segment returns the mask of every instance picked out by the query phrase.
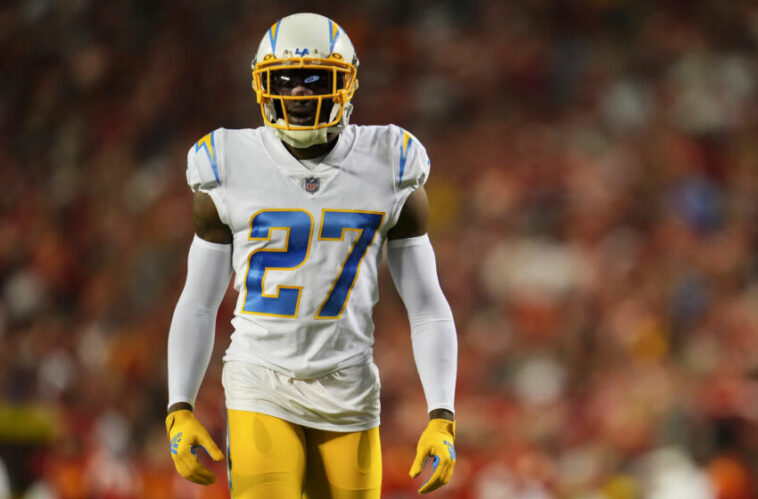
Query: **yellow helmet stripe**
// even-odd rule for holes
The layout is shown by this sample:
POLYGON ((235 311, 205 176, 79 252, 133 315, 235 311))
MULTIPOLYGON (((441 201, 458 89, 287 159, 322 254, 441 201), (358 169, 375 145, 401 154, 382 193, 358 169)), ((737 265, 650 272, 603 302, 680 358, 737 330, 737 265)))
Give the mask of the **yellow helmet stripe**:
POLYGON ((280 21, 277 21, 277 22, 273 24, 269 31, 269 38, 270 40, 272 53, 275 53, 275 48, 277 40, 280 21))
POLYGON ((335 44, 340 32, 340 28, 337 24, 330 20, 328 21, 329 26, 330 34, 329 32, 330 40, 330 53, 333 52, 335 44))

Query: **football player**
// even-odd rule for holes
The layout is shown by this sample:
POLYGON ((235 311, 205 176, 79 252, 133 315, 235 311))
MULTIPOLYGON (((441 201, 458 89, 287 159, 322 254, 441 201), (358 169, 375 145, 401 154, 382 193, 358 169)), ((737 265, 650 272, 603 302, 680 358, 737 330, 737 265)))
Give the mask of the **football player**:
POLYGON ((452 314, 438 283, 434 253, 426 232, 429 207, 423 186, 429 173, 429 159, 420 141, 398 126, 348 126, 357 79, 358 58, 347 34, 332 19, 302 12, 277 21, 264 35, 252 64, 253 84, 265 126, 239 130, 215 129, 190 148, 186 176, 194 195, 192 209, 195 235, 189 251, 186 283, 175 310, 168 338, 169 409, 166 421, 171 453, 179 474, 198 484, 213 484, 214 474, 197 460, 196 450, 202 448, 216 461, 224 456, 192 411, 212 350, 217 311, 231 277, 238 292, 231 342, 224 356, 223 383, 228 414, 227 465, 232 498, 380 498, 382 467, 379 434, 379 375, 372 357, 373 332, 372 309, 378 299, 377 272, 385 242, 391 275, 409 314, 414 358, 428 404, 429 422, 420 438, 409 475, 418 476, 428 458, 434 470, 418 492, 430 492, 450 481, 455 463, 454 387, 456 378, 457 340, 452 314))

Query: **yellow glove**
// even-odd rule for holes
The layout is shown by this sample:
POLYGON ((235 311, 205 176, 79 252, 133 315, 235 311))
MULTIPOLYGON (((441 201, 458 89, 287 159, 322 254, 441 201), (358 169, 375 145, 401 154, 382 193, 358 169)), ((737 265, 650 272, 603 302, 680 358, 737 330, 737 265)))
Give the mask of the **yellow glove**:
POLYGON ((456 460, 456 455, 454 447, 455 422, 444 419, 432 419, 420 437, 415 459, 409 473, 412 479, 417 477, 424 468, 427 458, 433 458, 433 472, 429 479, 421 487, 418 492, 422 494, 433 491, 449 482, 452 476, 456 460))
POLYGON ((214 461, 221 461, 224 456, 205 429, 189 410, 179 410, 169 413, 166 419, 166 425, 170 446, 171 455, 178 473, 185 478, 195 483, 203 485, 209 485, 215 483, 215 475, 198 461, 196 453, 196 448, 203 448, 214 461))

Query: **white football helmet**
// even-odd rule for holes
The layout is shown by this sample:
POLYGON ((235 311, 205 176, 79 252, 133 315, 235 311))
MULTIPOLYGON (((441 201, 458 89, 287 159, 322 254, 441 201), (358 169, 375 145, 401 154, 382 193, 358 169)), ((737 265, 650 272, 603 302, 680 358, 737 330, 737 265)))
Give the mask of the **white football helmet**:
MULTIPOLYGON (((342 28, 329 18, 313 13, 298 13, 283 18, 272 25, 261 41, 252 65, 253 85, 265 124, 272 128, 280 139, 295 147, 302 148, 327 141, 327 133, 341 131, 348 123, 352 108, 351 99, 358 86, 357 73, 358 61, 352 42, 342 28), (299 72, 304 78, 299 84, 306 85, 320 79, 320 90, 312 91, 310 95, 282 95, 276 84, 299 72), (315 103, 315 113, 312 123, 292 123, 299 121, 291 110, 299 105, 292 101, 311 101, 315 103)), ((311 115, 314 114, 310 103, 311 115)))

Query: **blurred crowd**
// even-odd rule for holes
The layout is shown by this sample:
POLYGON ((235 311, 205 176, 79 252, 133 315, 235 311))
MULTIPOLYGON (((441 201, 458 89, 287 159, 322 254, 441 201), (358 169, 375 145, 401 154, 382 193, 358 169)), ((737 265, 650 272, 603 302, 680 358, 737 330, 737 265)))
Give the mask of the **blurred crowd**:
MULTIPOLYGON (((353 123, 396 123, 414 132, 431 156, 432 237, 442 284, 456 316, 460 346, 457 400, 457 468, 452 481, 435 498, 748 499, 758 497, 758 149, 758 4, 749 0, 567 0, 436 2, 426 0, 310 3, 217 0, 183 1, 16 0, 0 4, 0 377, 0 498, 211 498, 228 496, 223 465, 216 465, 217 484, 206 489, 186 483, 173 470, 165 434, 167 328, 182 286, 191 234, 190 192, 184 178, 186 150, 212 128, 259 127, 262 118, 250 86, 249 62, 263 34, 276 19, 296 11, 315 10, 336 20, 351 35, 361 60, 353 123)), ((375 350, 383 386, 384 498, 411 498, 420 484, 407 477, 418 437, 426 422, 426 407, 413 363, 405 310, 383 268, 375 350)), ((220 310, 214 354, 195 411, 221 444, 226 438, 220 359, 227 345, 234 302, 231 291, 220 310)))

